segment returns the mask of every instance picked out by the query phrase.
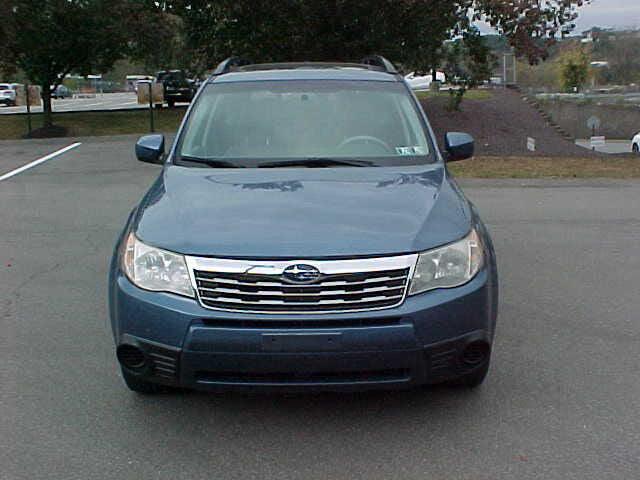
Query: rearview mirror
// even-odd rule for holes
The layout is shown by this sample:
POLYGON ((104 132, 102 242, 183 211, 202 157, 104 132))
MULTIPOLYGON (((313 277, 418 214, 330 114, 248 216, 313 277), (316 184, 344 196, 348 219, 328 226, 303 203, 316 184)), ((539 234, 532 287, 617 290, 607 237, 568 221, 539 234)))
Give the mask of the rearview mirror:
POLYGON ((465 133, 457 132, 450 132, 445 135, 445 148, 447 155, 447 161, 457 161, 467 159, 473 157, 475 148, 473 137, 465 133))
POLYGON ((147 163, 162 164, 164 159, 165 147, 165 140, 163 135, 159 134, 154 134, 141 137, 137 142, 135 148, 135 152, 138 160, 147 163))

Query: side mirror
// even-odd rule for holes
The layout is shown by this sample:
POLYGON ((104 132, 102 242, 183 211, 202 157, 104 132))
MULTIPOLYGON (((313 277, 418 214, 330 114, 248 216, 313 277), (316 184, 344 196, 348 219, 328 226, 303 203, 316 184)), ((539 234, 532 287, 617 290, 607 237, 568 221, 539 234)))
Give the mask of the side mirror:
POLYGON ((161 164, 163 163, 165 151, 165 140, 163 135, 159 134, 154 134, 141 137, 137 142, 135 148, 136 157, 140 161, 148 163, 161 164))
POLYGON ((467 159, 473 157, 475 148, 473 137, 465 133, 455 132, 450 132, 445 135, 445 148, 447 155, 447 161, 457 161, 467 159))

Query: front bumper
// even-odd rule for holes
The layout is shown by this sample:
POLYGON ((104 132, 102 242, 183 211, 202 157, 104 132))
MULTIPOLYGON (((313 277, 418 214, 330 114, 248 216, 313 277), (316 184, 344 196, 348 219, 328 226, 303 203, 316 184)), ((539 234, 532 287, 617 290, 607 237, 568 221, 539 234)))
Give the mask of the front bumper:
POLYGON ((145 360, 143 367, 127 370, 151 382, 204 390, 222 390, 271 389, 293 391, 314 389, 325 390, 348 390, 400 388, 449 380, 481 367, 484 363, 468 364, 463 357, 468 345, 483 345, 490 349, 495 326, 497 294, 496 277, 490 270, 483 270, 470 283, 454 289, 434 291, 408 298, 397 308, 369 312, 313 315, 276 315, 242 314, 204 309, 194 300, 168 294, 148 292, 135 287, 119 271, 112 277, 110 297, 111 319, 116 345, 136 346, 143 353, 145 360))
POLYGON ((191 100, 193 96, 193 92, 190 90, 185 90, 179 89, 181 90, 169 90, 165 91, 165 99, 167 100, 182 101, 186 102, 191 100))

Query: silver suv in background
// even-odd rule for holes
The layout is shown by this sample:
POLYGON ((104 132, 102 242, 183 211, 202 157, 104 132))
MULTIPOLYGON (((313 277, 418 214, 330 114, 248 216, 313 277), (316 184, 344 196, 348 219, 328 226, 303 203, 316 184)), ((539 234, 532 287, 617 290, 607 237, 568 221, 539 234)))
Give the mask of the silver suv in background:
POLYGON ((0 104, 7 106, 16 106, 16 92, 10 84, 6 84, 2 83, 4 84, 0 84, 0 104))

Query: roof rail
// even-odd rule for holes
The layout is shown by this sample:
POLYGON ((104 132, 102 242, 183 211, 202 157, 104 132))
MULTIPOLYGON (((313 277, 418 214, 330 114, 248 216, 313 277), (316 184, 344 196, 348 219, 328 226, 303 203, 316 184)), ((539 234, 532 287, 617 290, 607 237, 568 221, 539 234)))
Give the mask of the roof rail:
POLYGON ((386 72, 392 74, 398 74, 398 71, 394 65, 388 60, 384 57, 379 55, 371 55, 364 57, 361 61, 362 64, 369 65, 381 68, 386 72))
POLYGON ((252 64, 252 62, 248 60, 237 56, 233 56, 235 57, 230 57, 221 62, 216 68, 211 76, 216 76, 228 73, 234 68, 252 64))
POLYGON ((364 58, 358 63, 317 62, 278 63, 254 64, 250 61, 244 58, 235 56, 228 58, 220 63, 213 72, 211 77, 219 76, 233 71, 237 69, 245 71, 252 71, 299 68, 330 68, 334 67, 353 68, 367 68, 371 70, 376 70, 395 75, 399 73, 395 66, 387 59, 378 55, 371 55, 364 58))
POLYGON ((247 72, 254 71, 274 70, 293 69, 319 69, 342 68, 356 68, 366 70, 382 70, 377 66, 358 63, 334 62, 284 62, 282 63, 268 63, 245 65, 241 66, 239 70, 247 72))

